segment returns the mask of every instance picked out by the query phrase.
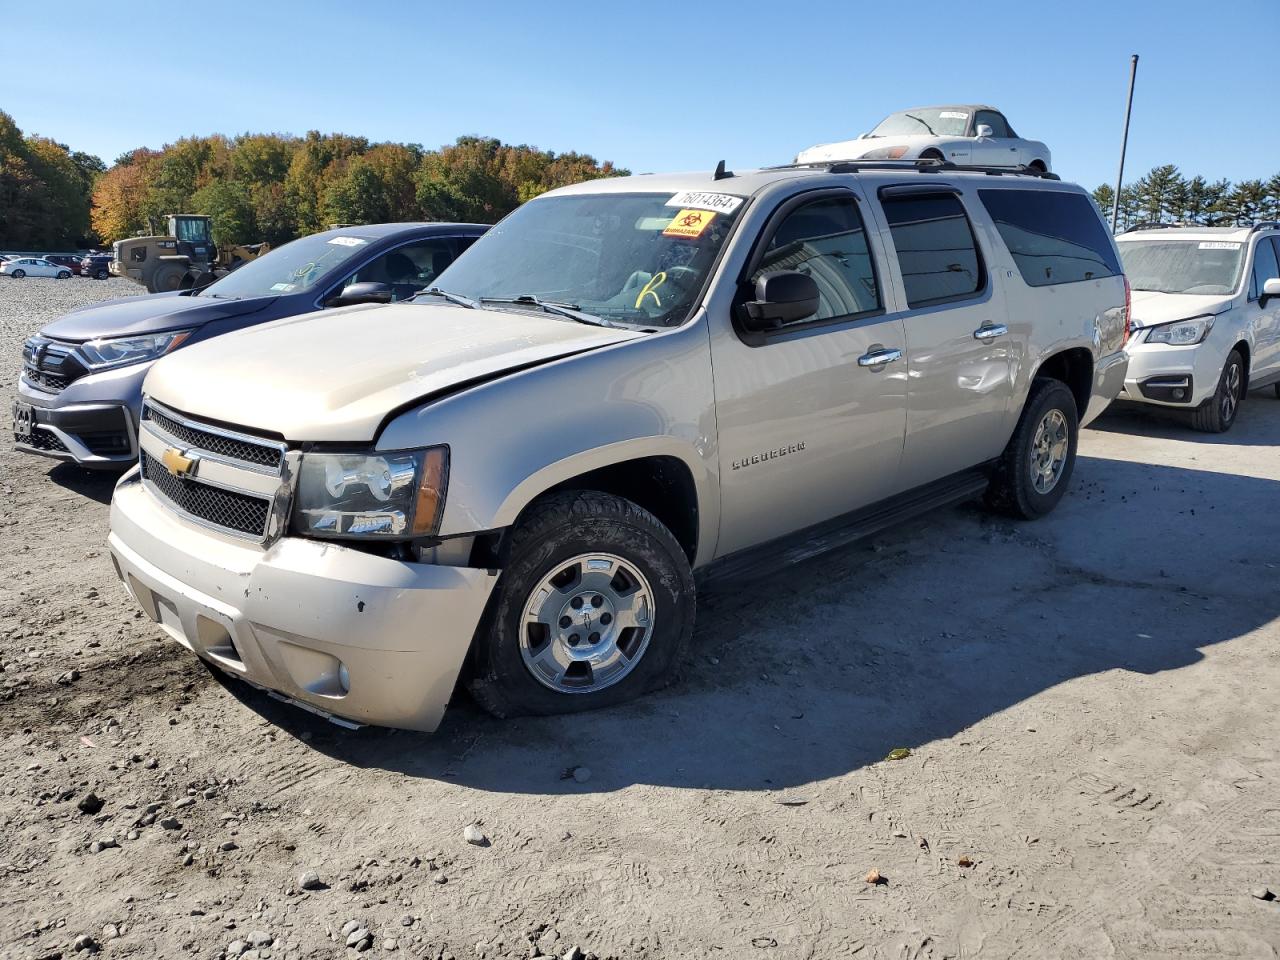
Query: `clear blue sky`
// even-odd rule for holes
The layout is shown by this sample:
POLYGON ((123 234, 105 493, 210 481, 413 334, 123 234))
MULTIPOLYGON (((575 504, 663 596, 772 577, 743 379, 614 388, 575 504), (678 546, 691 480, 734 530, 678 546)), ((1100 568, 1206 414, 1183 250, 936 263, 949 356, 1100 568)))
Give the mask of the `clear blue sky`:
POLYGON ((557 151, 579 150, 639 172, 709 168, 723 157, 733 169, 788 160, 805 145, 855 136, 895 108, 946 102, 989 102, 1003 109, 1018 132, 1049 143, 1059 172, 1090 187, 1115 178, 1130 53, 1141 54, 1126 180, 1164 161, 1212 179, 1266 177, 1280 171, 1280 77, 1267 64, 1280 29, 1280 0, 1037 3, 825 2, 730 0, 636 3, 481 0, 456 4, 378 0, 257 0, 201 6, 144 0, 131 4, 61 5, 56 15, 27 0, 28 16, 8 16, 20 0, 0 0, 0 105, 22 127, 111 160, 131 147, 162 145, 186 134, 333 131, 435 147, 472 132, 557 151))

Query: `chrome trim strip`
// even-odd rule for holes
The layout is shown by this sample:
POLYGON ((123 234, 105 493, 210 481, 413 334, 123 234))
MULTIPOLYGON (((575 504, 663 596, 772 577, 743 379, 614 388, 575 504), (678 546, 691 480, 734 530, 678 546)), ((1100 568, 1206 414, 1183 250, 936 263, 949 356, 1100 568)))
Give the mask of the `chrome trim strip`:
MULTIPOLYGON (((191 444, 163 429, 153 420, 145 419, 140 421, 141 428, 147 433, 168 446, 175 446, 186 450, 198 452, 202 460, 208 460, 233 468, 272 477, 280 476, 280 469, 227 457, 197 444, 191 444)), ((256 494, 256 491, 244 490, 242 492, 256 494)))

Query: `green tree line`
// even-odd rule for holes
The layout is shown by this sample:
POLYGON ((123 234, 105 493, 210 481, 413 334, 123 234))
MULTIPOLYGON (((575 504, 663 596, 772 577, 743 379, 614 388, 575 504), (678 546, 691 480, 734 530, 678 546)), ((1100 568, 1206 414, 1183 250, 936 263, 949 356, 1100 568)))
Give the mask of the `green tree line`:
POLYGON ((91 194, 95 181, 107 169, 102 160, 43 137, 23 134, 10 115, 0 110, 0 248, 31 250, 65 249, 80 246, 89 240, 91 194))
POLYGON ((372 143, 366 138, 312 131, 303 136, 263 134, 192 136, 155 150, 143 147, 122 154, 109 169, 102 161, 38 136, 24 136, 9 116, 0 111, 0 249, 51 249, 103 243, 163 228, 165 214, 182 212, 212 215, 215 241, 221 244, 266 241, 276 244, 326 228, 327 224, 436 220, 493 223, 523 202, 548 189, 599 177, 626 175, 627 171, 577 152, 557 153, 470 135, 434 151, 417 144, 372 143))
MULTIPOLYGON (((1183 223, 1207 226, 1245 226, 1263 220, 1280 219, 1280 173, 1266 180, 1254 179, 1233 183, 1225 179, 1209 182, 1203 176, 1185 177, 1175 165, 1167 164, 1155 167, 1136 181, 1125 185, 1120 194, 1118 227, 1122 229, 1141 223, 1183 223)), ((1104 183, 1093 190, 1093 196, 1109 221, 1115 200, 1115 187, 1104 183)))

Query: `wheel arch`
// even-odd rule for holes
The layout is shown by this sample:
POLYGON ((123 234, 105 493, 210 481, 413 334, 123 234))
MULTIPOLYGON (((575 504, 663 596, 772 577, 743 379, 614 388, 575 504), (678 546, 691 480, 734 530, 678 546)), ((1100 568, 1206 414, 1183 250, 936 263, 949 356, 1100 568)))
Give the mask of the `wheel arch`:
POLYGON ((511 490, 493 517, 494 529, 511 528, 534 502, 545 495, 572 489, 591 489, 628 499, 654 514, 673 533, 693 565, 704 561, 714 544, 714 509, 710 506, 712 483, 704 465, 672 438, 652 437, 617 442, 553 463, 532 474, 511 490))
POLYGON ((1076 346, 1058 351, 1045 358, 1037 367, 1031 379, 1048 378, 1059 380, 1068 386, 1076 400, 1077 414, 1083 420, 1088 409, 1092 392, 1094 365, 1094 357, 1089 349, 1076 346))

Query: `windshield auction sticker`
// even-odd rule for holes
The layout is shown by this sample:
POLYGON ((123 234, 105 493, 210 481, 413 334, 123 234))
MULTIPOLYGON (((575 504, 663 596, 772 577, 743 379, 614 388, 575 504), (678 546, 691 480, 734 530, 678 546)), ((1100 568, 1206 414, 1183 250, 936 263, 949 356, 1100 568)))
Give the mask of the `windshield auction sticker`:
POLYGON ((679 211, 670 223, 663 231, 663 236, 692 239, 699 237, 717 216, 714 212, 686 208, 679 211))
POLYGON ((726 213, 731 213, 742 204, 743 198, 726 194, 692 191, 685 191, 672 196, 664 205, 669 207, 690 208, 726 213))
POLYGON ((968 114, 964 112, 952 111, 941 111, 939 114, 940 117, 946 119, 954 119, 965 120, 968 118, 968 114))
POLYGON ((1200 242, 1198 248, 1202 250, 1239 250, 1242 244, 1238 242, 1214 241, 1200 242))
POLYGON ((363 245, 367 242, 359 237, 339 236, 331 239, 327 242, 330 244, 352 247, 363 245))

